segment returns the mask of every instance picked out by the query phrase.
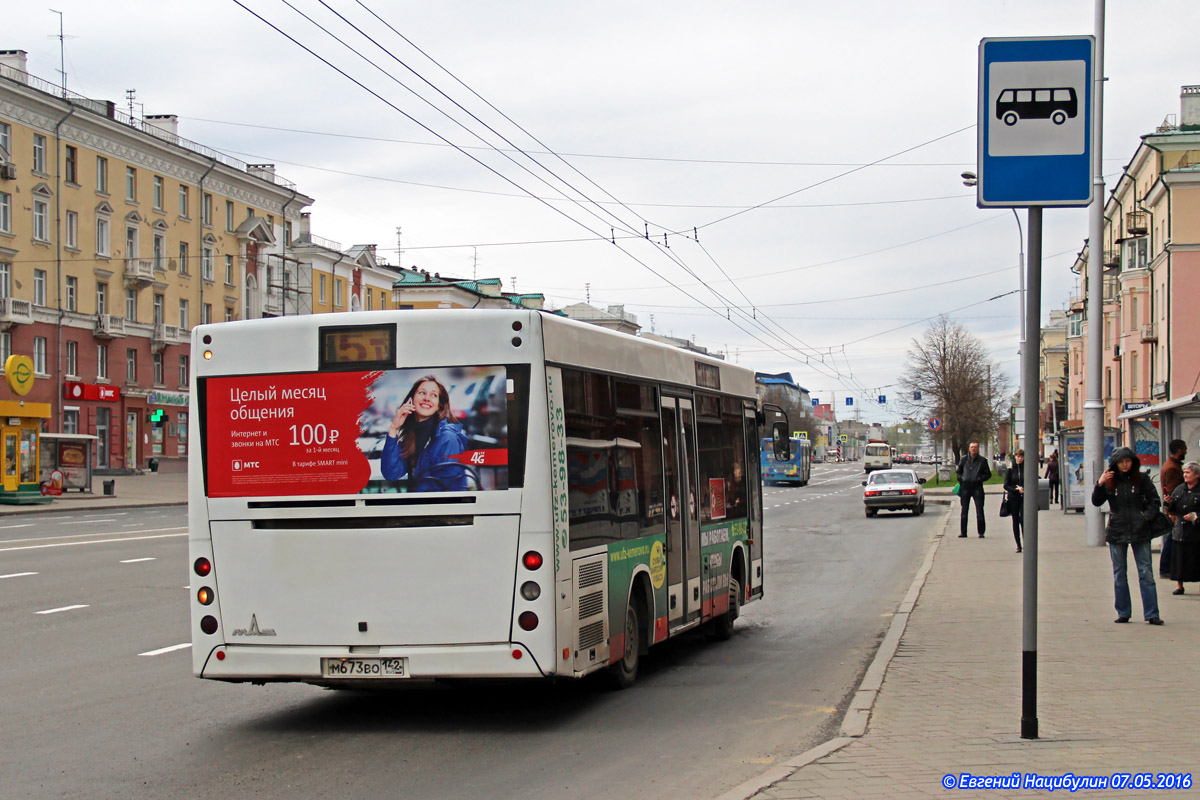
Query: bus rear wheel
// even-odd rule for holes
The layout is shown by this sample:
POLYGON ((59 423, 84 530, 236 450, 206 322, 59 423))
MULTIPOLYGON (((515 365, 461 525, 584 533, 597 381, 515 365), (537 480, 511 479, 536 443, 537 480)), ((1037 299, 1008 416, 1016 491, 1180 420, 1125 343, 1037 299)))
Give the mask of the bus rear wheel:
POLYGON ((713 620, 712 629, 713 638, 721 641, 728 640, 733 635, 734 624, 740 613, 742 591, 739 581, 731 576, 729 588, 729 608, 725 614, 713 620))
POLYGON ((1011 127, 1019 121, 1019 117, 1015 111, 1007 111, 1003 116, 1003 120, 1004 124, 1011 127))
POLYGON ((622 658, 610 667, 610 674, 615 687, 619 689, 629 688, 636 680, 638 672, 641 646, 641 630, 639 613, 632 599, 627 607, 625 618, 624 647, 622 658))

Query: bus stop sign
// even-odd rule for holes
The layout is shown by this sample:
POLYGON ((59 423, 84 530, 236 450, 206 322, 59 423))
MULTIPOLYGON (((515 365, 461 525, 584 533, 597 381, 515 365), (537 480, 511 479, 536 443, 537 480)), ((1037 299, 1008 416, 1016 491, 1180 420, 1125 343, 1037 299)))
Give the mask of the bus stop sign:
POLYGON ((1088 206, 1093 196, 1091 166, 1094 36, 1043 38, 984 38, 979 46, 978 147, 978 207, 1088 206))

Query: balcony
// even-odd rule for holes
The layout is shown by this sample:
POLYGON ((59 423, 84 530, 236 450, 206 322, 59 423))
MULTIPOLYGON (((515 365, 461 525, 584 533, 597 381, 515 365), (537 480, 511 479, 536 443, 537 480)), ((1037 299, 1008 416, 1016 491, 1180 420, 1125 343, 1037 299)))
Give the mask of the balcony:
POLYGON ((186 340, 186 332, 181 328, 160 323, 156 323, 153 330, 152 339, 152 346, 155 351, 159 351, 166 346, 184 343, 186 340))
POLYGON ((1103 254, 1103 268, 1105 272, 1115 272, 1120 270, 1120 250, 1106 250, 1103 254))
POLYGON ((127 258, 125 262, 125 269, 124 282, 126 287, 131 288, 136 286, 152 284, 155 280, 153 259, 127 258))
POLYGON ((1142 326, 1140 341, 1143 343, 1157 343, 1158 339, 1156 325, 1155 323, 1147 323, 1142 326))
POLYGON ((1126 217, 1126 231, 1129 236, 1140 236, 1148 234, 1148 214, 1145 212, 1131 212, 1126 217))
POLYGON ((125 318, 115 315, 102 314, 97 317, 95 329, 95 336, 98 338, 106 338, 111 339, 125 337, 125 318))
POLYGON ((32 323, 33 319, 32 309, 34 305, 29 301, 9 297, 0 299, 0 328, 6 329, 16 324, 25 324, 32 323))
POLYGON ((1121 357, 1121 347, 1118 343, 1118 345, 1114 345, 1112 352, 1112 360, 1119 361, 1121 357))
POLYGON ((1076 295, 1070 297, 1069 304, 1069 311, 1072 313, 1082 313, 1086 308, 1086 295, 1076 295))

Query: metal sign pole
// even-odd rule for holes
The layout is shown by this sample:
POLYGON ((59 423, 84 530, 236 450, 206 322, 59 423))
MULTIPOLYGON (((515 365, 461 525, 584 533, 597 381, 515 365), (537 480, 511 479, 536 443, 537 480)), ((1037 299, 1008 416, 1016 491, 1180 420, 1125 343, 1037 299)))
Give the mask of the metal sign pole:
MULTIPOLYGON (((1040 411, 1039 392, 1039 360, 1037 347, 1026 346, 1022 354, 1022 395, 1025 410, 1024 431, 1026 455, 1023 470, 1024 493, 1022 511, 1024 534, 1023 559, 1023 614, 1021 739, 1038 739, 1037 699, 1036 695, 1037 613, 1038 521, 1039 499, 1038 469, 1039 463, 1037 455, 1040 411)), ((1029 235, 1025 319, 1028 332, 1040 329, 1042 239, 1042 207, 1034 206, 1028 209, 1028 227, 1029 235)))

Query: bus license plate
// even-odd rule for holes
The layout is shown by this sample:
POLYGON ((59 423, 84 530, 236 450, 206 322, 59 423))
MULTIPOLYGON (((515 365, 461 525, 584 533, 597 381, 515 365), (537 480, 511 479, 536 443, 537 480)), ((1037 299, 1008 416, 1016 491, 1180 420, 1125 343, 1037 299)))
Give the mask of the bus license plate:
POLYGON ((333 678, 407 678, 406 659, 402 658, 322 658, 322 677, 333 678))

